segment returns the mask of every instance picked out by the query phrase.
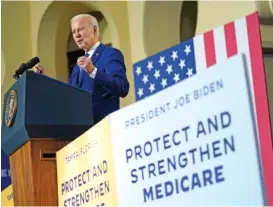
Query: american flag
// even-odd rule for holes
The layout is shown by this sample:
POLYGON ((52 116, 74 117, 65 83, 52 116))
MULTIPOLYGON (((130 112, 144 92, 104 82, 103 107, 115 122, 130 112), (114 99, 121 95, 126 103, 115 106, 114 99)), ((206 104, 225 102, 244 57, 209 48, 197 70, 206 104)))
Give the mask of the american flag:
POLYGON ((136 90, 136 94, 137 100, 139 100, 156 93, 161 90, 170 86, 180 81, 196 74, 196 66, 195 61, 193 40, 191 39, 182 43, 159 53, 135 64, 134 67, 134 73, 136 90))
POLYGON ((273 154, 268 102, 262 52, 259 20, 258 13, 256 12, 229 23, 225 24, 210 31, 204 33, 173 47, 169 48, 143 60, 138 62, 133 65, 134 71, 135 95, 137 101, 156 93, 193 75, 197 75, 204 72, 212 66, 234 55, 243 53, 246 58, 246 65, 248 72, 248 77, 251 89, 251 96, 253 101, 255 114, 255 119, 259 140, 260 153, 267 201, 267 205, 273 205, 273 180, 272 176, 273 168, 273 154))

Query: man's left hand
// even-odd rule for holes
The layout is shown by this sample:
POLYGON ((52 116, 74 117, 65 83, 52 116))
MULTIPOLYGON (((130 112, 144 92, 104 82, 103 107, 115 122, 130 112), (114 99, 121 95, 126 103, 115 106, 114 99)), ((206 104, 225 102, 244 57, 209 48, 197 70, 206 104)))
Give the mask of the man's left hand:
POLYGON ((90 58, 88 57, 82 56, 84 57, 79 57, 77 61, 77 65, 82 68, 89 74, 91 74, 93 72, 94 68, 94 66, 90 58))

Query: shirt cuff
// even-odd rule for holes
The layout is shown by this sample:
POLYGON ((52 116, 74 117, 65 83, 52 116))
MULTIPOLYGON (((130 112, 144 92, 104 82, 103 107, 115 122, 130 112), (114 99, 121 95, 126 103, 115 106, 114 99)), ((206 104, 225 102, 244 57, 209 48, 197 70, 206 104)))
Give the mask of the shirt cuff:
POLYGON ((94 69, 91 74, 88 75, 93 79, 95 78, 97 72, 97 68, 95 66, 94 69))

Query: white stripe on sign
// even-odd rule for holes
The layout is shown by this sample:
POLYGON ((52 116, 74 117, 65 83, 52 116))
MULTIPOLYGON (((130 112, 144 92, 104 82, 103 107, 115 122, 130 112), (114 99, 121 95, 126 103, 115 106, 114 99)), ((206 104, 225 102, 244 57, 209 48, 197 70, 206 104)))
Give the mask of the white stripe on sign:
POLYGON ((216 64, 220 63, 222 61, 227 59, 227 55, 226 44, 225 35, 224 26, 221 26, 213 30, 214 34, 215 49, 216 59, 216 64))
POLYGON ((247 27, 246 18, 244 17, 235 21, 236 40, 237 42, 238 54, 241 53, 245 54, 245 58, 247 66, 247 73, 248 79, 250 83, 250 91, 255 113, 255 117, 256 127, 257 125, 256 112, 256 108, 255 101, 253 84, 252 71, 250 56, 249 48, 249 44, 247 27))
POLYGON ((204 44, 204 37, 203 35, 199 35, 193 38, 195 53, 196 71, 198 75, 199 73, 207 70, 206 62, 206 58, 204 44))
MULTIPOLYGON (((252 87, 253 82, 252 77, 251 63, 250 58, 249 46, 248 37, 248 33, 247 28, 246 21, 245 17, 242 18, 236 21, 235 22, 236 39, 237 43, 238 53, 242 53, 245 55, 247 64, 247 68, 249 77, 249 79, 252 87)), ((253 92, 253 87, 252 90, 253 92)))

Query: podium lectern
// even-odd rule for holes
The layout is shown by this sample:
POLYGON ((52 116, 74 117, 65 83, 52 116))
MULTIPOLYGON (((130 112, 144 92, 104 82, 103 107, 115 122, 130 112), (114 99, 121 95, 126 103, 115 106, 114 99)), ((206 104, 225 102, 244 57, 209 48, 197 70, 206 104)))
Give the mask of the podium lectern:
POLYGON ((56 152, 93 126, 92 96, 90 93, 43 75, 37 74, 31 71, 26 71, 5 94, 2 121, 2 148, 9 157, 10 163, 12 184, 14 196, 14 204, 21 206, 58 206, 57 180, 56 159, 56 152))

